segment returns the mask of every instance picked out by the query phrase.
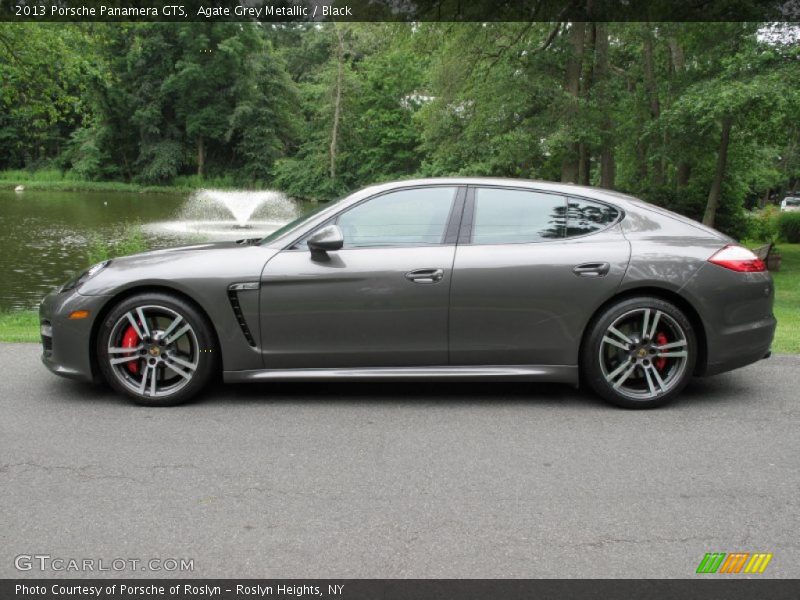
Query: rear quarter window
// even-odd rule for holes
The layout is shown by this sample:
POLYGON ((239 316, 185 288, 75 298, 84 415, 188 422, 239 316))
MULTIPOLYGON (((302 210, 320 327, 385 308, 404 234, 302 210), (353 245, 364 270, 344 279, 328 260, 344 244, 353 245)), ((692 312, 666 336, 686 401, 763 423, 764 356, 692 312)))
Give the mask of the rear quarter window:
POLYGON ((568 203, 566 225, 566 237, 574 237, 586 235, 606 228, 615 222, 620 217, 620 211, 614 207, 578 198, 568 197, 568 203))

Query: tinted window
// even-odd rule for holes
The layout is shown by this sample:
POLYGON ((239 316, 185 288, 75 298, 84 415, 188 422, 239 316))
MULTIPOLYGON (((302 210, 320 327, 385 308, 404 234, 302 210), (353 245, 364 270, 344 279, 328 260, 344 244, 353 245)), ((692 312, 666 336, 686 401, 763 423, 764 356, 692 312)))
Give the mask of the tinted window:
POLYGON ((389 193, 379 196, 357 206, 343 214, 336 220, 343 233, 345 247, 387 246, 408 245, 429 245, 442 243, 453 199, 456 191, 456 187, 436 187, 404 190, 389 193))
POLYGON ((606 227, 615 221, 619 215, 619 211, 612 207, 575 198, 569 198, 568 203, 567 226, 567 237, 578 236, 588 234, 606 227))
POLYGON ((478 188, 475 193, 475 208, 473 238, 474 244, 496 244, 534 242, 552 239, 563 238, 565 233, 565 222, 566 202, 564 196, 522 190, 478 188))

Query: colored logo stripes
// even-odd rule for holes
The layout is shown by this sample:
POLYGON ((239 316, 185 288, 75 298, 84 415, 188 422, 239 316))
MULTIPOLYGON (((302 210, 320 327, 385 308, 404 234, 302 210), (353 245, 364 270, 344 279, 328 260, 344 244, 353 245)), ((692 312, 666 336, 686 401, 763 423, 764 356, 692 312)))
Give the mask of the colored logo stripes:
POLYGON ((721 573, 731 574, 746 573, 759 574, 764 572, 767 566, 773 557, 773 553, 706 553, 697 568, 696 572, 704 574, 721 573))

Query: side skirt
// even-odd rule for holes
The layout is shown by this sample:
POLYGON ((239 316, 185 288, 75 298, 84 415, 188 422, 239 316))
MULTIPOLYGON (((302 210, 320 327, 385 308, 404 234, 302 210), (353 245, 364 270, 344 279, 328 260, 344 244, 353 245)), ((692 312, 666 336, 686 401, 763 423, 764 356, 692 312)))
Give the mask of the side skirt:
POLYGON ((472 380, 494 381, 505 380, 551 382, 557 382, 577 385, 579 377, 578 367, 567 365, 506 365, 504 366, 453 366, 405 367, 334 368, 296 369, 268 369, 237 371, 225 371, 223 375, 226 382, 288 381, 339 380, 347 381, 358 380, 472 380))

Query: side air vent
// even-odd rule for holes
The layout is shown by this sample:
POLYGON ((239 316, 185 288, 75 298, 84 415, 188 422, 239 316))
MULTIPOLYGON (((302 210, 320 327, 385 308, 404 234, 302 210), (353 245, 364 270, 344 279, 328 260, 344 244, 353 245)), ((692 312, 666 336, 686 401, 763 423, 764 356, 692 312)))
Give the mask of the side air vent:
POLYGON ((228 296, 235 316, 244 336, 251 347, 255 347, 256 345, 255 341, 244 317, 241 308, 238 296, 238 289, 244 289, 242 288, 236 288, 235 286, 231 286, 228 290, 228 296))

